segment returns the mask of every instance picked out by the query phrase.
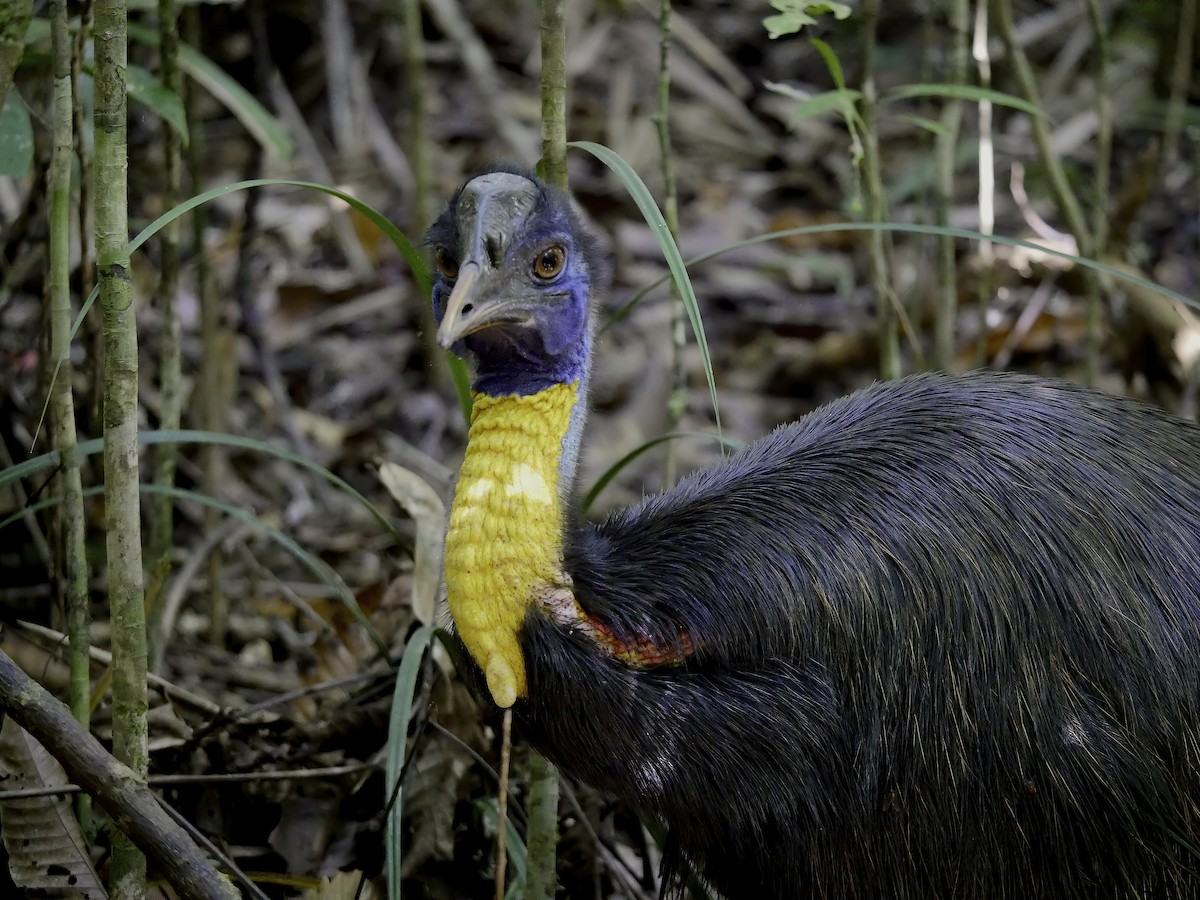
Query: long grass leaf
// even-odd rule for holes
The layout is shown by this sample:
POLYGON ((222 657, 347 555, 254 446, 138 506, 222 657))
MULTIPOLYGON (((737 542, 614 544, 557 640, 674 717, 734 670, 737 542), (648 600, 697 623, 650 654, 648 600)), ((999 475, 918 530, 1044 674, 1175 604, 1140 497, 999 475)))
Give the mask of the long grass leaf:
MULTIPOLYGON (((364 629, 382 656, 387 656, 390 648, 362 610, 354 596, 332 568, 279 529, 265 522, 254 514, 219 499, 195 491, 171 486, 142 483, 138 487, 142 493, 167 496, 178 499, 191 501, 214 508, 253 527, 287 550, 333 591, 343 605, 364 629)), ((61 503, 62 497, 51 497, 27 506, 0 521, 0 530, 34 513, 61 503)), ((103 493, 103 485, 88 487, 82 492, 85 498, 103 493)))
POLYGON ((604 145, 587 141, 568 142, 568 147, 584 150, 597 158, 612 170, 635 202, 656 238, 684 304, 695 335, 711 397, 717 430, 720 431, 721 425, 716 388, 711 359, 698 304, 683 258, 652 195, 640 177, 617 153, 604 145))
POLYGON ((385 874, 389 900, 401 900, 401 828, 403 805, 403 793, 399 783, 406 754, 409 721, 422 659, 437 631, 435 627, 427 625, 417 629, 408 640, 401 659, 395 682, 390 714, 385 767, 385 802, 392 801, 387 813, 385 832, 385 874))
MULTIPOLYGON (((951 237, 961 239, 991 242, 1014 247, 1019 247, 1060 258, 1142 287, 1178 301, 1191 308, 1200 311, 1200 299, 1190 297, 1136 274, 1101 262, 1032 242, 994 234, 986 235, 978 231, 940 226, 899 223, 844 222, 792 228, 769 232, 726 245, 687 260, 686 265, 691 267, 739 249, 793 236, 827 234, 837 232, 877 231, 951 237)), ((671 276, 665 274, 634 292, 626 302, 614 312, 600 329, 601 334, 622 319, 647 295, 667 282, 671 276)))
MULTIPOLYGON (((124 253, 130 256, 161 229, 191 210, 212 200, 245 189, 273 185, 298 187, 317 191, 341 199, 378 227, 393 243, 409 265, 421 297, 430 297, 432 289, 432 276, 423 255, 393 223, 368 204, 338 189, 315 183, 285 179, 252 179, 211 189, 191 197, 160 216, 144 228, 126 247, 124 253)), ((83 304, 73 323, 68 344, 72 343, 87 314, 98 297, 99 289, 97 284, 83 304)), ((57 359, 51 379, 51 386, 57 378, 62 359, 57 359)), ((38 428, 45 417, 49 401, 49 390, 42 410, 38 428)))
POLYGON ((585 494, 580 503, 581 512, 586 514, 598 496, 617 476, 626 466, 646 452, 664 443, 683 438, 701 438, 715 440, 725 447, 736 450, 742 447, 742 442, 719 433, 703 432, 674 432, 657 437, 640 445, 623 456, 605 471, 585 494))
POLYGON ((1019 110, 1033 116, 1044 118, 1046 113, 1038 107, 1017 96, 994 90, 971 85, 932 83, 920 83, 899 86, 890 90, 880 99, 885 104, 907 99, 931 97, 967 100, 975 102, 987 100, 997 105, 1019 110))
MULTIPOLYGON (((385 530, 398 542, 403 542, 403 538, 387 516, 350 484, 323 466, 293 451, 262 441, 237 435, 199 430, 163 430, 140 432, 137 441, 142 445, 171 444, 215 444, 270 455, 298 465, 318 475, 362 505, 385 530)), ((50 451, 0 471, 0 487, 19 479, 59 466, 59 451, 50 451)), ((89 456, 102 451, 104 439, 99 438, 80 442, 75 451, 81 456, 89 456)))

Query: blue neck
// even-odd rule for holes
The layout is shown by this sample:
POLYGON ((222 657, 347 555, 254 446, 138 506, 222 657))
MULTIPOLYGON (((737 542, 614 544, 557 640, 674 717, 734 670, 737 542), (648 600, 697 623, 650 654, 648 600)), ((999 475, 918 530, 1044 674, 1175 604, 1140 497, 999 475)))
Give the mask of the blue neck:
POLYGON ((511 359, 502 364, 489 365, 489 353, 475 351, 477 366, 472 388, 476 392, 496 397, 510 395, 526 396, 538 393, 554 385, 577 382, 586 385, 590 353, 590 336, 585 334, 581 339, 565 349, 561 354, 553 355, 516 348, 521 358, 514 363, 511 359))

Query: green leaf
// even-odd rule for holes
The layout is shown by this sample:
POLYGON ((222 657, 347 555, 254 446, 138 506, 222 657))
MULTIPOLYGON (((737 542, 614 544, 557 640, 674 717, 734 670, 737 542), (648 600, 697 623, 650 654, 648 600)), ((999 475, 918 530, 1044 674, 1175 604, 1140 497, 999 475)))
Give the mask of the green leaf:
MULTIPOLYGON (((179 134, 183 143, 187 144, 189 136, 185 110, 181 98, 165 86, 148 70, 131 64, 127 69, 127 93, 130 98, 145 106, 165 121, 179 134)), ((82 71, 89 76, 93 75, 93 62, 89 60, 82 64, 82 71)))
POLYGON ((34 136, 29 113, 14 86, 8 93, 0 110, 0 176, 6 176, 18 179, 23 178, 31 169, 34 152, 34 136))
POLYGON ((887 92, 880 102, 889 103, 912 98, 935 97, 975 101, 988 100, 997 105, 1016 109, 1037 117, 1045 117, 1044 112, 1034 105, 1019 97, 998 91, 970 85, 944 84, 914 84, 897 87, 887 92))
MULTIPOLYGON (((1127 281, 1180 302, 1193 310, 1200 311, 1200 300, 1153 282, 1130 271, 1041 245, 997 234, 985 234, 962 228, 948 228, 891 222, 839 222, 820 226, 803 226, 760 234, 708 251, 688 260, 689 268, 743 248, 800 235, 825 234, 836 232, 892 232, 900 234, 921 234, 975 241, 985 241, 1045 253, 1111 276, 1120 281, 1127 281)), ((612 321, 625 316, 651 292, 671 280, 671 275, 662 275, 634 292, 600 329, 601 335, 612 321)))
MULTIPOLYGON (((252 95, 236 81, 206 57, 187 44, 180 43, 178 50, 179 69, 202 86, 236 117, 265 150, 282 160, 288 159, 292 151, 292 143, 281 123, 252 95)), ((131 22, 128 27, 129 37, 152 46, 158 46, 158 35, 155 30, 131 22)))
MULTIPOLYGON (((197 430, 161 430, 138 432, 138 445, 175 444, 204 444, 226 446, 272 456, 290 462, 318 475, 362 505, 398 543, 404 540, 389 519, 373 504, 350 484, 323 466, 291 450, 244 436, 197 430)), ((58 451, 50 451, 0 471, 0 487, 22 478, 57 467, 60 459, 58 451)), ((76 453, 81 456, 89 456, 103 451, 103 438, 96 438, 76 444, 76 453)))
POLYGON ((571 148, 581 149, 593 155, 611 169, 617 176, 640 210, 660 246, 688 315, 698 346, 713 405, 716 428, 720 431, 721 423, 711 359, 696 296, 679 249, 651 193, 639 176, 618 154, 604 145, 587 141, 572 141, 566 145, 571 148))
POLYGON ((894 118, 907 122, 917 127, 928 131, 936 135, 943 136, 948 136, 952 131, 939 121, 915 115, 899 115, 894 118))
POLYGON ((811 43, 821 56, 836 86, 843 91, 846 87, 844 73, 836 53, 830 45, 822 40, 814 38, 811 43))
POLYGON ((792 113, 793 122, 809 117, 823 114, 832 110, 837 110, 844 116, 848 108, 854 110, 853 104, 862 98, 861 91, 850 89, 839 89, 810 96, 799 105, 792 113))
MULTIPOLYGON (((528 866, 528 853, 527 848, 510 815, 506 820, 506 853, 509 864, 510 882, 505 893, 505 900, 520 900, 523 896, 528 900, 526 889, 528 866)), ((484 797, 477 802, 485 823, 492 832, 498 832, 499 805, 496 797, 484 797)))
POLYGON ((385 803, 389 803, 385 827, 385 873, 389 898, 399 900, 401 887, 401 854, 403 795, 399 783, 404 767, 408 737, 408 727, 423 655, 437 633, 437 629, 427 625, 419 628, 411 635, 405 647, 395 681, 390 713, 385 766, 385 803))
MULTIPOLYGON (((977 231, 948 227, 887 222, 846 222, 823 225, 804 226, 765 233, 727 245, 689 259, 686 264, 691 267, 736 250, 792 236, 827 234, 837 232, 862 232, 873 231, 941 236, 977 241, 985 241, 1029 250, 1067 260, 1081 266, 1142 287, 1178 301, 1188 307, 1200 311, 1200 299, 1190 297, 1121 268, 1042 245, 997 234, 986 235, 977 231)), ((649 293, 669 280, 670 275, 664 275, 637 291, 617 312, 623 315, 649 293)))
POLYGON ((149 108, 172 127, 180 136, 185 147, 189 140, 188 125, 183 100, 147 70, 138 66, 130 65, 127 69, 127 91, 130 98, 149 108))
MULTIPOLYGON (((429 267, 423 255, 391 221, 372 207, 347 193, 324 185, 286 179, 253 179, 211 189, 182 202, 143 228, 124 250, 125 255, 131 255, 161 229, 191 210, 212 200, 244 189, 275 185, 301 187, 334 196, 346 202, 379 228, 393 243, 409 265, 421 297, 430 297, 432 290, 432 278, 429 267)), ((84 302, 72 325, 67 352, 86 316, 98 297, 99 289, 98 283, 84 302)), ((51 387, 56 379, 63 360, 59 358, 56 362, 51 379, 51 387)), ((45 417, 49 402, 49 390, 41 414, 41 420, 45 417)))
POLYGON ((804 0, 771 0, 771 6, 781 13, 763 18, 763 23, 771 40, 788 34, 798 33, 805 26, 817 24, 816 16, 832 13, 839 20, 843 20, 850 15, 851 9, 847 4, 835 2, 808 2, 804 0))

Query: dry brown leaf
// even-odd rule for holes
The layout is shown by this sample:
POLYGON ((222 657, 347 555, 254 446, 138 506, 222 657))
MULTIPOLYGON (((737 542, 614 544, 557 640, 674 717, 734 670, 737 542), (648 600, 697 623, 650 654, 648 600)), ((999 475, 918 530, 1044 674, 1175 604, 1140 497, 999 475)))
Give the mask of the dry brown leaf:
POLYGON ((442 571, 443 540, 446 514, 444 504, 439 494, 421 477, 405 467, 389 462, 382 462, 379 471, 380 479, 391 495, 416 523, 416 537, 414 551, 414 573, 412 591, 412 605, 415 617, 424 625, 433 624, 442 571))
MULTIPOLYGON (((13 799, 0 804, 0 835, 8 855, 10 876, 15 884, 29 895, 100 900, 107 895, 89 858, 87 845, 67 797, 59 795, 13 799)), ((64 770, 42 745, 11 719, 6 719, 0 732, 0 768, 6 790, 59 787, 70 783, 64 770)))

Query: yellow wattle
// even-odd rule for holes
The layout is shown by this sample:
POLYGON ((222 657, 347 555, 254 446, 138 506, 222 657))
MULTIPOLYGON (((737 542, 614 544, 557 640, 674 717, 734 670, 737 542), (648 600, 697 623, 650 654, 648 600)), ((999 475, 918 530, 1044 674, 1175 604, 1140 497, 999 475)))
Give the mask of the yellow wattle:
POLYGON ((563 511, 559 496, 560 462, 572 412, 578 400, 578 383, 556 385, 532 395, 495 397, 476 393, 465 456, 452 505, 446 542, 445 571, 450 611, 465 646, 486 676, 489 690, 498 706, 508 707, 527 693, 525 668, 518 638, 526 613, 538 590, 563 584, 562 557, 563 511))

